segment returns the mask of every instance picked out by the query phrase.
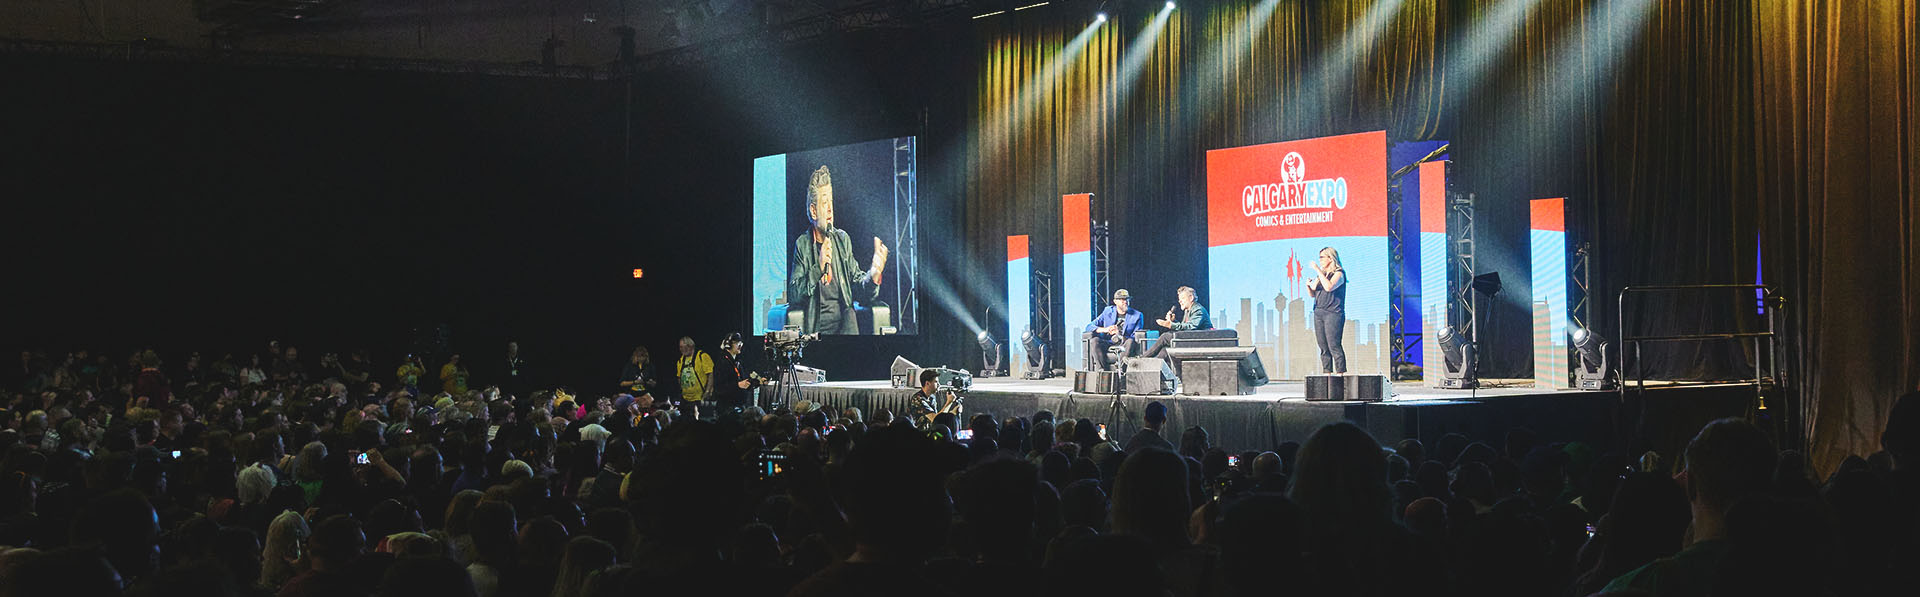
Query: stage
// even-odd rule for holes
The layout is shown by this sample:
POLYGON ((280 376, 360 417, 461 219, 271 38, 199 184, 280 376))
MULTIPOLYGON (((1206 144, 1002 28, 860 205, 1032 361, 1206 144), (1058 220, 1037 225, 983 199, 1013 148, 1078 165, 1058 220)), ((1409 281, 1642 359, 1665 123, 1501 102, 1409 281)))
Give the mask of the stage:
MULTIPOLYGON (((1449 390, 1402 382, 1390 386, 1391 399, 1379 402, 1307 402, 1303 382, 1276 381, 1247 396, 1121 395, 1075 393, 1068 379, 1029 380, 1008 378, 976 378, 965 402, 966 417, 984 413, 1000 418, 1030 415, 1044 408, 1059 418, 1086 418, 1108 425, 1110 436, 1123 439, 1138 429, 1140 412, 1148 402, 1158 400, 1169 408, 1169 440, 1177 443, 1181 431, 1196 424, 1208 430, 1214 446, 1233 451, 1267 449, 1287 441, 1302 442, 1319 426, 1344 420, 1360 425, 1385 445, 1413 437, 1430 445, 1449 432, 1499 447, 1507 430, 1526 426, 1548 441, 1579 441, 1602 447, 1624 446, 1636 453, 1650 448, 1669 455, 1706 422, 1719 417, 1751 415, 1753 387, 1745 384, 1706 384, 1650 388, 1644 395, 1630 394, 1625 402, 1617 392, 1538 390, 1527 380, 1486 380, 1490 387, 1473 390, 1449 390)), ((795 400, 807 399, 837 409, 853 405, 869 416, 879 407, 902 414, 916 388, 893 388, 887 380, 831 382, 797 386, 795 400)))

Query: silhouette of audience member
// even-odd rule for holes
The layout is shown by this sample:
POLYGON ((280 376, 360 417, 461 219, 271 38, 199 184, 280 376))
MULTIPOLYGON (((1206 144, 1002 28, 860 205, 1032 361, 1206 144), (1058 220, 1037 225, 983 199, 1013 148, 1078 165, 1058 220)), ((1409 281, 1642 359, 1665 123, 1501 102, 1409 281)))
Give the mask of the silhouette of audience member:
POLYGON ((1166 449, 1151 448, 1126 456, 1115 479, 1112 506, 1112 527, 1115 534, 1136 536, 1146 540, 1165 579, 1169 582, 1168 591, 1178 597, 1197 595, 1221 573, 1218 552, 1211 546, 1195 545, 1189 535, 1189 521, 1193 514, 1187 462, 1177 454, 1166 449))
POLYGON ((891 428, 872 431, 850 454, 842 473, 846 499, 843 507, 853 543, 853 554, 801 582, 790 593, 793 597, 895 595, 905 592, 937 595, 947 593, 922 575, 922 564, 944 544, 952 510, 943 483, 949 469, 939 466, 942 450, 922 433, 891 428))
POLYGON ((1674 555, 1656 560, 1614 579, 1603 589, 1603 593, 1637 592, 1659 597, 1669 595, 1702 595, 1707 593, 1715 570, 1727 553, 1727 510, 1743 498, 1769 490, 1776 457, 1771 443, 1762 431, 1750 423, 1737 419, 1720 419, 1710 423, 1691 440, 1684 453, 1683 469, 1678 476, 1687 495, 1691 513, 1690 544, 1674 555))
POLYGON ((1416 572, 1412 539, 1393 517, 1394 498, 1386 482, 1386 462, 1381 447, 1370 435, 1351 423, 1341 422, 1320 427, 1300 446, 1287 496, 1300 507, 1306 518, 1305 551, 1309 578, 1305 582, 1309 593, 1331 591, 1347 594, 1372 595, 1407 595, 1438 576, 1439 572, 1416 572))
POLYGON ((346 515, 335 515, 320 522, 315 528, 311 540, 310 569, 287 581, 278 594, 282 597, 331 597, 369 594, 368 579, 359 579, 349 573, 349 568, 363 552, 367 540, 359 522, 346 515))

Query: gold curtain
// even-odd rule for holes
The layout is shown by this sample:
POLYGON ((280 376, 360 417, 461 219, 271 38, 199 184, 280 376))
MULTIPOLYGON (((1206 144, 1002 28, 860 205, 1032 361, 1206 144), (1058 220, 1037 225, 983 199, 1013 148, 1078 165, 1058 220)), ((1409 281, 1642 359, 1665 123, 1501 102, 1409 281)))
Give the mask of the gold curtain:
MULTIPOLYGON (((1786 289, 1787 389, 1784 445, 1808 447, 1823 472, 1847 454, 1872 453, 1891 398, 1920 382, 1920 258, 1916 114, 1916 0, 1750 2, 1742 0, 1243 0, 1181 5, 1129 79, 1125 59, 1153 15, 1124 13, 1092 34, 1083 51, 1051 66, 1087 22, 1056 11, 977 21, 981 55, 966 134, 967 239, 979 259, 996 262, 1004 234, 1033 234, 1038 258, 1058 237, 1058 195, 1093 191, 1114 227, 1115 284, 1169 288, 1204 276, 1204 162, 1207 149, 1385 128, 1394 140, 1451 139, 1458 185, 1481 193, 1492 226, 1523 222, 1526 198, 1572 197, 1569 225, 1596 244, 1594 323, 1612 331, 1614 290, 1630 284, 1751 281, 1760 252, 1766 281, 1786 289)), ((1646 358, 1660 376, 1699 378, 1748 371, 1757 355, 1749 346, 1649 346, 1646 358)), ((1636 324, 1673 331, 1757 327, 1765 323, 1704 298, 1655 302, 1636 311, 1636 324)))
POLYGON ((1761 225, 1771 251, 1769 264, 1788 291, 1789 330, 1803 337, 1792 356, 1800 362, 1802 397, 1799 421, 1810 442, 1810 458, 1818 470, 1829 471, 1848 455, 1866 455, 1878 450, 1880 434, 1895 397, 1920 387, 1920 240, 1920 193, 1920 124, 1914 111, 1920 102, 1920 3, 1913 1, 1860 1, 1757 2, 1752 34, 1757 75, 1750 90, 1756 110, 1754 163, 1760 182, 1756 200, 1766 216, 1761 225))

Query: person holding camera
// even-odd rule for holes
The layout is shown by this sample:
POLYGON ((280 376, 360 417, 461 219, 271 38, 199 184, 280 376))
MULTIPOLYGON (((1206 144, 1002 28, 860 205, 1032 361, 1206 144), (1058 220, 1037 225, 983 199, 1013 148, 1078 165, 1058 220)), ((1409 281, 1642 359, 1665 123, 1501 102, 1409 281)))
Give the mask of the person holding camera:
POLYGON ((939 413, 952 412, 957 400, 957 393, 952 389, 942 389, 938 387, 939 371, 931 369, 922 370, 919 377, 920 387, 910 402, 910 413, 915 422, 919 424, 930 423, 939 413))

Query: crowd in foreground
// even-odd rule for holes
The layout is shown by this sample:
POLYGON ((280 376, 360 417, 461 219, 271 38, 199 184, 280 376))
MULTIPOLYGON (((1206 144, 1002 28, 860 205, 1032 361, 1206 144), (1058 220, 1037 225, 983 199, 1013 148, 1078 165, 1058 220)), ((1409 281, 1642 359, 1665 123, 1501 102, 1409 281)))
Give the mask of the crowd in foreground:
POLYGON ((1212 445, 1206 430, 1167 420, 1165 409, 1151 404, 1129 438, 1104 437, 1103 422, 1039 412, 916 417, 805 403, 767 413, 755 405, 688 416, 648 393, 589 396, 551 388, 507 392, 491 386, 422 393, 404 365, 385 385, 368 368, 329 357, 311 371, 277 347, 250 366, 166 369, 151 350, 136 354, 124 368, 80 354, 56 365, 26 353, 0 407, 0 597, 120 595, 454 596, 773 595, 1835 595, 1906 594, 1919 574, 1920 397, 1901 396, 1883 432, 1884 452, 1849 460, 1817 481, 1801 454, 1779 450, 1760 428, 1731 418, 1709 423, 1680 454, 1622 454, 1515 429, 1498 438, 1445 437, 1384 445, 1353 424, 1326 425, 1302 440, 1234 454, 1212 445))

